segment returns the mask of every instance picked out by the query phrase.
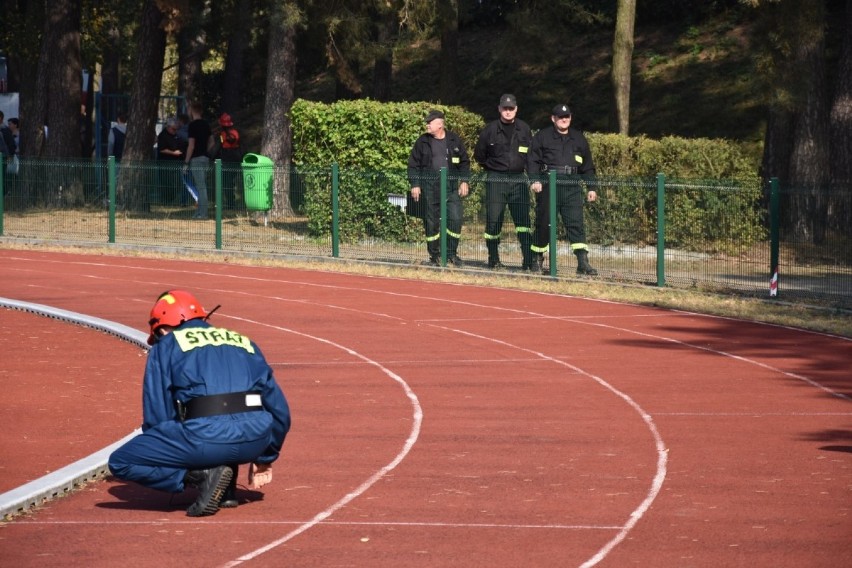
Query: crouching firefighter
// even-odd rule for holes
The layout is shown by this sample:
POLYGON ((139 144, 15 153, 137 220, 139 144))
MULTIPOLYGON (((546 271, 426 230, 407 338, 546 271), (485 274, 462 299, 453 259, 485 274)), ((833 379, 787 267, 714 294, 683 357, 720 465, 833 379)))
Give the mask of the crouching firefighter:
POLYGON ((258 346, 247 337, 235 331, 212 326, 207 320, 218 307, 208 313, 191 293, 181 290, 169 290, 158 297, 150 313, 149 353, 144 376, 142 433, 127 442, 110 455, 108 466, 115 477, 167 492, 178 493, 189 487, 197 488, 198 496, 186 511, 192 517, 216 514, 219 508, 237 506, 236 482, 239 464, 249 464, 249 488, 258 489, 272 480, 272 465, 278 458, 291 422, 288 402, 258 346))

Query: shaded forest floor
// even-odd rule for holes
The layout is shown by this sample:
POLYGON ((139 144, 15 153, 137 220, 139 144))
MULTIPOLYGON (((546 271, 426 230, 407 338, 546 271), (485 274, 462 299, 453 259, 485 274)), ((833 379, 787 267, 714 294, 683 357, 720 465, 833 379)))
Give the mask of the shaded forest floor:
MULTIPOLYGON (((764 114, 758 100, 752 53, 749 46, 750 22, 733 20, 734 16, 714 18, 699 25, 677 25, 636 27, 631 102, 631 134, 657 138, 668 135, 688 137, 727 138, 762 145, 764 114)), ((459 54, 459 86, 454 103, 489 120, 495 117, 499 94, 510 91, 518 97, 521 117, 535 128, 548 124, 550 108, 565 101, 573 108, 577 127, 594 132, 614 132, 610 117, 612 32, 573 32, 567 28, 549 34, 538 28, 530 35, 506 26, 501 28, 471 27, 461 30, 459 54)), ((392 97, 396 101, 438 101, 439 42, 435 40, 407 45, 396 50, 392 97)), ((297 85, 296 97, 327 102, 335 100, 335 83, 328 72, 302 78, 297 85)), ((364 74, 364 93, 370 92, 369 76, 364 74)))

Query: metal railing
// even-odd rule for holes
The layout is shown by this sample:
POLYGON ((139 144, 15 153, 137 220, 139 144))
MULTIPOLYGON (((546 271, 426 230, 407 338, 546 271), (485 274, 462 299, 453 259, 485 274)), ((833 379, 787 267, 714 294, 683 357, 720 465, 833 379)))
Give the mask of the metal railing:
MULTIPOLYGON (((408 182, 406 171, 373 172, 325 167, 271 168, 269 186, 245 188, 242 165, 216 162, 210 168, 208 183, 211 216, 205 220, 192 219, 196 204, 184 187, 181 162, 116 162, 109 160, 21 160, 17 174, 0 175, 0 234, 4 239, 132 245, 170 249, 213 250, 416 264, 427 259, 422 220, 406 213, 408 182), (274 209, 267 211, 247 208, 247 191, 274 191, 274 209)), ((590 260, 603 280, 654 286, 681 287, 752 296, 776 296, 792 302, 825 304, 846 309, 852 307, 852 245, 848 230, 824 230, 820 240, 794 237, 784 221, 800 191, 773 183, 764 188, 758 181, 669 180, 662 174, 650 179, 596 178, 546 179, 551 216, 557 217, 559 187, 577 185, 597 191, 598 201, 585 205, 585 223, 590 260)), ((485 174, 470 175, 470 194, 464 201, 464 219, 458 252, 469 269, 487 270, 485 174)), ((547 275, 556 278, 575 278, 575 261, 562 224, 552 217, 547 275)), ((522 253, 509 207, 505 208, 499 251, 507 273, 522 275, 522 253)), ((446 219, 446 196, 460 181, 445 171, 437 178, 442 194, 442 221, 446 219)), ((848 207, 851 192, 847 188, 833 192, 829 199, 848 207)), ((442 265, 446 266, 446 221, 441 223, 442 265)), ((534 195, 522 202, 534 220, 534 195)))

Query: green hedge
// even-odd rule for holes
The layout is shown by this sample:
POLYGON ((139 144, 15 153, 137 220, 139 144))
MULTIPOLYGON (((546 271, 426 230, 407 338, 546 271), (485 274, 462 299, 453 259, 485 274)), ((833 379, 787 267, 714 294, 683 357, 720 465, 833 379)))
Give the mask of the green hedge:
MULTIPOLYGON (((758 173, 759 159, 745 145, 725 140, 666 138, 659 140, 610 134, 588 133, 600 184, 600 201, 589 206, 588 241, 601 244, 623 242, 639 244, 654 242, 656 230, 656 175, 662 171, 674 188, 667 189, 667 245, 697 250, 715 249, 734 253, 765 237, 760 208, 761 191, 758 173)), ((467 147, 475 174, 472 181, 473 195, 464 202, 467 221, 479 217, 485 188, 471 155, 479 133, 485 124, 484 118, 460 108, 423 102, 384 103, 368 100, 344 101, 328 104, 299 99, 292 106, 293 162, 296 169, 327 168, 334 162, 340 167, 340 232, 342 240, 351 241, 369 237, 403 241, 421 238, 420 221, 407 217, 388 201, 388 194, 405 194, 408 188, 405 172, 409 153, 416 138, 424 132, 423 116, 435 107, 445 112, 448 129, 458 133, 467 147)), ((327 176, 307 176, 305 184, 304 208, 312 235, 327 236, 331 229, 331 183, 327 176)))

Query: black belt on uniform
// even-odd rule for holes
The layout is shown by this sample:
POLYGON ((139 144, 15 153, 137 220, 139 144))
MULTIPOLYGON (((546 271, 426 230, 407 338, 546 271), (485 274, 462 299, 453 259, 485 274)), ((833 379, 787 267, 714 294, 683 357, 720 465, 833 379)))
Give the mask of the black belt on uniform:
POLYGON ((260 392, 249 391, 197 397, 183 403, 177 400, 178 411, 182 420, 252 411, 263 410, 262 400, 260 392))
POLYGON ((554 171, 558 174, 572 175, 578 173, 578 169, 577 166, 563 166, 547 165, 543 165, 542 168, 542 172, 554 171))

